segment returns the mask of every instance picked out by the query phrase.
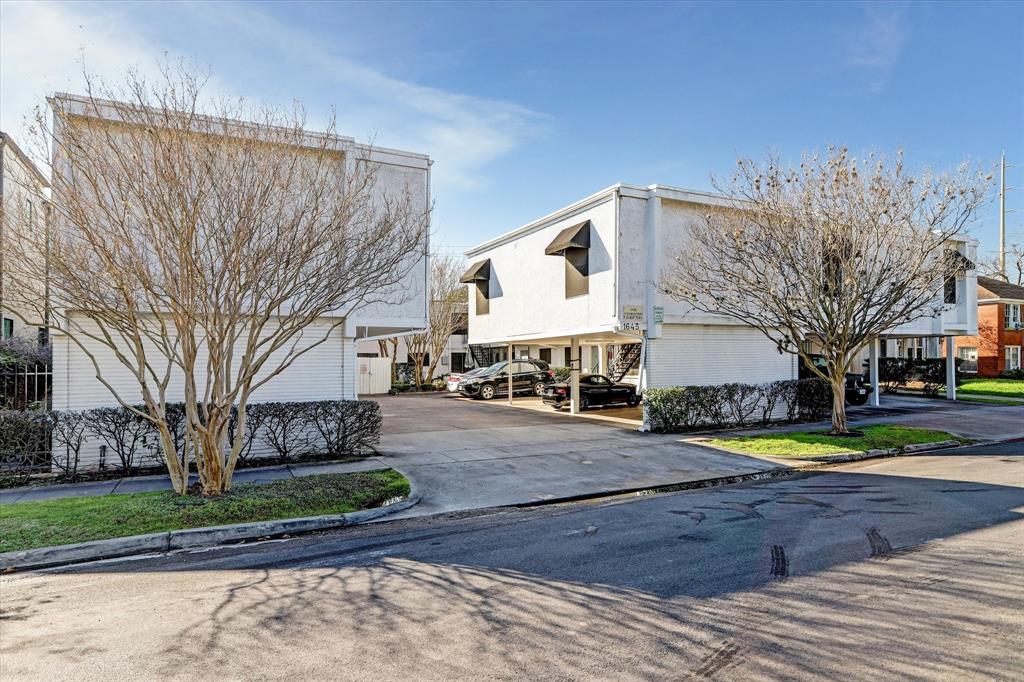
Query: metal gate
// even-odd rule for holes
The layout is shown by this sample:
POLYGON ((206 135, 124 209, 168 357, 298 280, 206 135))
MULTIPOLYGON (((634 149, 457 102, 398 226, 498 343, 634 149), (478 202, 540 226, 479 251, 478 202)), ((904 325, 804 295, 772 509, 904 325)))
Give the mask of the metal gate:
POLYGON ((357 392, 359 396, 387 393, 392 388, 391 377, 391 358, 358 357, 358 371, 357 392))

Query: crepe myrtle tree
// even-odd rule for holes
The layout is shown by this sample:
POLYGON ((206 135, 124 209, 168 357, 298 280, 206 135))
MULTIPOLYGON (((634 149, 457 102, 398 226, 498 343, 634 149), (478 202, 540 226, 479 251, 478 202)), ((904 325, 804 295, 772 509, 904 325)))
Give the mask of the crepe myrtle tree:
POLYGON ((776 344, 780 353, 797 354, 814 374, 830 383, 833 392, 832 434, 848 434, 845 400, 845 374, 866 343, 908 321, 940 314, 943 308, 942 285, 972 266, 954 247, 985 198, 991 178, 965 165, 950 173, 910 172, 900 151, 892 157, 853 158, 845 148, 829 147, 825 154, 805 155, 798 167, 785 167, 775 155, 762 162, 740 159, 730 181, 712 181, 723 197, 722 205, 691 225, 689 237, 661 277, 660 290, 700 311, 730 317, 759 330, 776 344), (821 369, 811 362, 810 341, 818 347, 827 365, 821 369))
MULTIPOLYGON (((153 424, 175 491, 186 493, 191 461, 195 464, 204 495, 229 491, 248 427, 245 410, 254 392, 328 338, 354 310, 371 303, 399 301, 410 295, 400 287, 405 275, 423 259, 429 206, 416 206, 413 187, 383 188, 371 151, 359 153, 336 135, 333 115, 317 133, 308 132, 302 106, 283 109, 203 96, 206 78, 187 65, 162 65, 152 81, 131 72, 116 86, 102 84, 87 75, 83 111, 62 108, 63 98, 51 100, 52 118, 40 107, 34 121, 40 158, 52 159, 53 202, 48 245, 40 232, 7 225, 15 253, 8 261, 14 282, 49 282, 49 325, 88 356, 97 377, 121 406, 153 424), (184 402, 184 430, 178 438, 169 422, 168 405, 184 402), (131 390, 112 376, 133 377, 131 390)), ((29 309, 42 304, 34 286, 7 294, 29 309)))
POLYGON ((451 336, 459 329, 464 327, 466 321, 463 312, 467 300, 465 287, 459 282, 459 276, 462 270, 463 262, 454 256, 436 255, 431 258, 430 269, 430 307, 427 328, 421 333, 408 337, 407 344, 409 354, 413 361, 415 378, 418 386, 423 381, 431 382, 438 365, 451 336))

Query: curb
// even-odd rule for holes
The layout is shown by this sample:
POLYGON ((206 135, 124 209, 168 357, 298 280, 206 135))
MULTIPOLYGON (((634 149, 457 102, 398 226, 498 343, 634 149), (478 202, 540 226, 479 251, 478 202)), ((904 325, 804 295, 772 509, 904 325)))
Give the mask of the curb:
POLYGON ((17 569, 43 568, 104 559, 118 558, 149 553, 162 553, 174 550, 205 547, 285 535, 301 534, 360 524, 413 507, 421 501, 421 496, 413 489, 408 497, 401 501, 375 508, 350 513, 236 524, 156 533, 0 553, 0 570, 5 571, 17 569))
POLYGON ((801 469, 788 466, 779 466, 774 468, 755 472, 681 482, 620 489, 576 495, 555 497, 547 499, 498 506, 490 509, 528 508, 608 498, 626 495, 650 495, 722 486, 745 482, 778 478, 802 473, 801 469))
POLYGON ((795 461, 800 461, 820 463, 839 463, 852 462, 875 458, 897 456, 903 454, 910 454, 924 451, 941 449, 959 446, 961 442, 955 439, 935 442, 906 445, 900 448, 880 449, 874 449, 863 452, 853 452, 800 458, 795 461))

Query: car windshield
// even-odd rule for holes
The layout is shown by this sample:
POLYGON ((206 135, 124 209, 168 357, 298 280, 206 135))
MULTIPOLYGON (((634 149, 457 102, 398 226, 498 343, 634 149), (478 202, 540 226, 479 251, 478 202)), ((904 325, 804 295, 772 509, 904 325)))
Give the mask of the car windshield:
POLYGON ((501 361, 493 364, 484 370, 481 374, 485 374, 489 375, 497 373, 505 369, 507 363, 505 361, 501 361))

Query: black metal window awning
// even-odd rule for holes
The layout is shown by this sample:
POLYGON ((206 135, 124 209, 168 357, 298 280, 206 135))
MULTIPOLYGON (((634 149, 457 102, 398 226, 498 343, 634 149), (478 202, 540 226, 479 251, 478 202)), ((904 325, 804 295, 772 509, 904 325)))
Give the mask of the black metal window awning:
POLYGON ((976 269, 976 264, 962 253, 958 250, 951 250, 949 255, 952 267, 958 272, 964 272, 976 269))
POLYGON ((589 249, 590 245, 590 231, 591 221, 587 220, 562 230, 561 230, 553 241, 545 248, 545 255, 564 255, 566 250, 576 248, 589 249))
POLYGON ((476 283, 489 281, 490 277, 490 260, 486 259, 472 264, 460 278, 460 283, 476 283))

